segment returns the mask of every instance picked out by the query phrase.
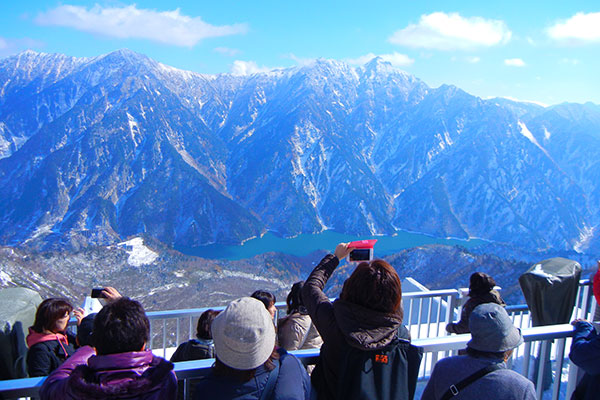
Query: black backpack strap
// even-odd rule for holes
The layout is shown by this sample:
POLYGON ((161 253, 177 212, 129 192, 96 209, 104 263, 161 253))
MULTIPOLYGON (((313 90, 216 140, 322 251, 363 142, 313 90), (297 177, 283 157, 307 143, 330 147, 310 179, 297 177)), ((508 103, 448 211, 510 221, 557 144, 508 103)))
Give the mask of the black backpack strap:
POLYGON ((477 371, 471 375, 462 380, 455 385, 451 385, 441 398, 441 400, 450 400, 453 396, 457 396, 461 390, 489 373, 503 368, 502 364, 496 363, 490 365, 477 371))
POLYGON ((275 365, 274 369, 270 371, 267 382, 263 391, 260 396, 259 400, 265 400, 271 397, 271 395, 273 392, 279 373, 280 361, 278 360, 273 360, 275 365))

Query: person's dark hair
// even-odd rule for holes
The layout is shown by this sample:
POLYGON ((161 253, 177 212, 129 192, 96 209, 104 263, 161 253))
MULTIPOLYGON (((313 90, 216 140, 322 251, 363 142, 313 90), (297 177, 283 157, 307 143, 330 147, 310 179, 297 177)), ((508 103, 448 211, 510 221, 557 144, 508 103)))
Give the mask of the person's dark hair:
POLYGON ((73 312, 73 307, 66 299, 56 298, 49 298, 41 302, 36 311, 35 320, 32 328, 36 333, 41 333, 45 330, 55 332, 56 328, 56 322, 67 314, 73 312))
POLYGON ((403 311, 401 305, 402 295, 401 282, 396 272, 392 266, 383 260, 378 259, 368 262, 363 262, 359 264, 349 278, 344 282, 340 298, 341 300, 362 306, 369 309, 387 313, 396 313, 402 320, 403 316, 403 311))
POLYGON ((466 350, 467 354, 473 357, 478 358, 486 358, 503 359, 506 357, 510 357, 513 351, 513 349, 502 352, 488 352, 477 350, 467 346, 466 350))
POLYGON ((96 313, 92 313, 83 318, 77 328, 77 335, 76 337, 78 346, 83 346, 88 345, 92 346, 92 335, 95 316, 98 314, 96 313))
POLYGON ((266 291, 260 290, 256 290, 250 297, 254 298, 260 301, 264 304, 266 309, 269 309, 270 306, 275 304, 276 302, 276 297, 271 293, 266 291))
POLYGON ((142 306, 139 302, 125 297, 121 297, 105 305, 95 317, 94 322, 92 341, 98 355, 102 355, 128 352, 139 351, 143 348, 144 344, 148 342, 150 326, 149 321, 142 306))
MULTIPOLYGON (((217 354, 215 359, 215 363, 213 366, 214 374, 220 376, 229 377, 236 381, 240 383, 244 383, 254 378, 257 368, 249 370, 241 370, 230 367, 220 361, 217 354)), ((279 359, 280 357, 275 346, 270 356, 267 360, 263 365, 265 369, 270 372, 275 368, 275 361, 279 359)))
POLYGON ((490 275, 480 272, 474 272, 470 277, 469 296, 476 295, 482 295, 487 293, 493 289, 496 285, 495 281, 490 275))
POLYGON ((303 302, 301 293, 304 285, 304 281, 300 281, 293 284, 291 290, 286 299, 287 309, 287 315, 297 312, 305 314, 306 313, 306 309, 303 302))
POLYGON ((211 326, 214 319, 219 313, 219 311, 211 310, 213 309, 208 309, 202 313, 198 320, 197 327, 197 331, 196 335, 198 339, 203 339, 208 340, 212 339, 211 326))

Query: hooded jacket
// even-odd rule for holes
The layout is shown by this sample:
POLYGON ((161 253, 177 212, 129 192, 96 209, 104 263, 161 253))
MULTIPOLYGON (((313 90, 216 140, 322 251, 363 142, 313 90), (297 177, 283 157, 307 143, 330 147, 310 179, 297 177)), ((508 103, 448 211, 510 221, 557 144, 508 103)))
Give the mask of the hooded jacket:
POLYGON ((450 323, 446 325, 446 331, 449 333, 462 334, 470 332, 469 327, 469 317, 471 313, 478 305, 488 303, 495 303, 504 307, 506 304, 497 290, 492 289, 488 292, 480 295, 469 295, 469 298, 462 308, 460 321, 456 323, 450 323))
POLYGON ((600 392, 600 335, 597 334, 592 324, 586 321, 577 321, 574 327, 574 333, 569 356, 570 360, 576 365, 586 372, 578 384, 571 398, 577 400, 590 400, 597 399, 600 392))
POLYGON ((399 331, 404 332, 404 338, 408 338, 408 331, 402 328, 402 314, 388 314, 365 308, 339 299, 332 304, 323 291, 324 286, 339 262, 337 257, 331 254, 326 256, 312 272, 306 281, 302 290, 302 298, 310 316, 323 340, 319 359, 311 377, 313 385, 318 394, 319 400, 334 399, 339 385, 338 378, 338 371, 346 353, 350 346, 362 350, 373 350, 382 348, 390 344, 397 336, 399 331))
MULTIPOLYGON (((212 371, 205 377, 200 379, 195 391, 194 400, 215 399, 244 400, 259 400, 266 387, 269 376, 274 371, 268 372, 262 364, 256 369, 254 377, 246 382, 239 382, 230 377, 217 375, 212 371)), ((272 400, 309 400, 311 392, 310 380, 304 367, 296 357, 286 352, 284 348, 279 348, 279 370, 275 385, 271 394, 267 399, 272 400)))
POLYGON ((173 364, 159 357, 154 356, 151 351, 131 352, 96 356, 93 348, 85 346, 80 349, 47 378, 40 391, 41 400, 63 400, 108 399, 169 400, 176 398, 177 390, 177 379, 173 371, 173 364))
POLYGON ((289 351, 304 349, 309 349, 318 348, 322 345, 322 340, 309 315, 295 312, 279 320, 278 325, 278 335, 279 345, 289 351))
POLYGON ((188 341, 180 344, 170 359, 171 362, 179 362, 184 361, 205 359, 214 358, 214 344, 212 339, 208 340, 202 339, 192 339, 188 341))
POLYGON ((27 353, 26 361, 28 373, 30 377, 46 376, 57 368, 71 355, 75 352, 73 344, 75 340, 73 335, 69 333, 65 334, 59 333, 48 334, 35 332, 30 326, 26 342, 29 349, 27 353))

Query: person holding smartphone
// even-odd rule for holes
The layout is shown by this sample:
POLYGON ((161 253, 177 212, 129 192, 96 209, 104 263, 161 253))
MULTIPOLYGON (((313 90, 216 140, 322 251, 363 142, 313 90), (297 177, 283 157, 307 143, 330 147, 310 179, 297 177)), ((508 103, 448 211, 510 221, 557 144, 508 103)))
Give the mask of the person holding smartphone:
POLYGON ((65 299, 51 298, 45 300, 38 306, 33 326, 30 327, 26 342, 29 349, 26 358, 28 373, 30 377, 46 376, 57 368, 71 355, 75 352, 76 337, 66 330, 72 312, 80 324, 84 311, 80 309, 74 310, 72 304, 65 299))

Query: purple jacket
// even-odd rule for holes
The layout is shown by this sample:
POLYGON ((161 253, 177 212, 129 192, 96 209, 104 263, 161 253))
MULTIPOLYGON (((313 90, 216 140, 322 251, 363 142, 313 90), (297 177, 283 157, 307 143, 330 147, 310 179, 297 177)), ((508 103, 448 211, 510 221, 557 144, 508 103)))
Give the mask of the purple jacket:
POLYGON ((177 389, 177 379, 173 371, 173 364, 159 357, 155 356, 149 351, 123 353, 100 356, 94 355, 94 349, 85 345, 48 376, 40 391, 41 400, 118 399, 130 399, 149 400, 176 399, 177 389))

